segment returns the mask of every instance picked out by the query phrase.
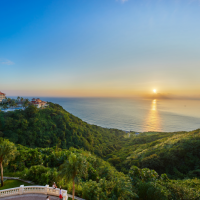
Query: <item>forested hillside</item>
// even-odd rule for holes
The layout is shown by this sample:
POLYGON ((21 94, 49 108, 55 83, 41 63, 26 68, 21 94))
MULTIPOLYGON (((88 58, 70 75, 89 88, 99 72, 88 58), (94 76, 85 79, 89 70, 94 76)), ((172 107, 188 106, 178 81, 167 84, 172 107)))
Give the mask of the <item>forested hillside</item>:
POLYGON ((91 125, 85 122, 64 110, 61 106, 57 104, 49 103, 49 107, 42 109, 37 109, 35 106, 31 105, 24 110, 18 110, 10 112, 0 112, 0 136, 7 138, 14 143, 19 144, 30 147, 50 147, 57 146, 65 149, 70 147, 81 148, 95 153, 96 155, 103 156, 121 148, 121 141, 123 138, 124 132, 120 130, 103 128, 95 125, 91 125))
POLYGON ((156 170, 159 174, 166 173, 169 177, 182 179, 186 177, 200 177, 200 155, 199 151, 200 145, 200 130, 197 130, 189 132, 155 133, 142 133, 138 135, 131 133, 129 138, 125 137, 126 133, 120 130, 103 128, 95 125, 91 125, 85 122, 66 111, 58 104, 49 103, 49 107, 44 109, 38 109, 31 105, 24 110, 17 110, 13 112, 0 112, 0 136, 7 138, 14 143, 29 147, 55 147, 65 149, 72 147, 89 151, 97 155, 110 162, 117 170, 125 173, 129 172, 130 167, 134 165, 141 168, 148 168, 156 170))
POLYGON ((108 161, 109 161, 120 171, 128 172, 132 164, 141 168, 148 168, 156 170, 159 174, 166 173, 169 177, 177 179, 191 178, 196 177, 200 178, 200 129, 194 131, 188 132, 160 133, 143 133, 140 135, 134 135, 124 143, 124 147, 117 151, 107 156, 108 161))
POLYGON ((31 105, 24 110, 19 110, 12 112, 0 112, 0 142, 7 138, 16 144, 18 152, 15 159, 11 161, 5 169, 7 174, 16 174, 25 179, 31 180, 38 184, 50 184, 54 181, 66 188, 71 192, 71 183, 67 183, 64 178, 59 176, 60 166, 69 159, 69 154, 74 153, 82 157, 87 160, 87 172, 85 176, 78 175, 80 184, 76 186, 76 194, 89 200, 130 200, 134 199, 145 200, 159 200, 200 199, 200 129, 189 132, 159 133, 141 133, 137 135, 133 132, 127 135, 124 131, 104 128, 86 123, 66 111, 60 106, 49 102, 49 107, 44 109, 38 109, 31 105))

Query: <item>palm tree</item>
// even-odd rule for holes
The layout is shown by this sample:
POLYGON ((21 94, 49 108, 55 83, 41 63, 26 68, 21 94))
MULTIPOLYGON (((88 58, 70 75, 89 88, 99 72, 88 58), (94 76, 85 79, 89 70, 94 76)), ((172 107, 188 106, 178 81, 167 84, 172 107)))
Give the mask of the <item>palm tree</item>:
POLYGON ((25 99, 24 103, 23 101, 23 106, 24 108, 28 107, 29 103, 30 103, 28 99, 25 99))
POLYGON ((5 102, 2 107, 4 108, 2 109, 8 109, 8 106, 5 102))
POLYGON ((1 137, 0 142, 0 159, 1 175, 1 188, 4 184, 3 183, 3 164, 6 165, 10 160, 14 159, 17 152, 17 148, 16 148, 15 144, 6 139, 2 139, 1 137))
POLYGON ((62 177, 66 178, 67 183, 68 182, 73 181, 73 196, 72 200, 74 200, 75 192, 75 181, 76 183, 78 182, 78 178, 77 175, 84 176, 82 175, 86 175, 87 171, 87 162, 85 158, 80 154, 71 153, 68 158, 68 160, 63 163, 60 168, 61 170, 59 175, 62 177))
POLYGON ((16 101, 14 100, 16 99, 11 99, 10 104, 11 107, 16 107, 17 105, 16 101))
POLYGON ((11 102, 11 98, 8 98, 6 99, 9 104, 11 102))

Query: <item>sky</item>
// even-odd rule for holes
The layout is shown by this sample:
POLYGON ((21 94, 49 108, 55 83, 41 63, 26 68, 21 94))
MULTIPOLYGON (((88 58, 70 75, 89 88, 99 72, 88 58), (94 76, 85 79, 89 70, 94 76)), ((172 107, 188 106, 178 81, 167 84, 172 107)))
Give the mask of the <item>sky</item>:
POLYGON ((0 91, 4 92, 9 96, 41 96, 74 97, 125 97, 150 95, 154 89, 164 96, 200 98, 200 0, 72 0, 1 0, 0 5, 0 91))

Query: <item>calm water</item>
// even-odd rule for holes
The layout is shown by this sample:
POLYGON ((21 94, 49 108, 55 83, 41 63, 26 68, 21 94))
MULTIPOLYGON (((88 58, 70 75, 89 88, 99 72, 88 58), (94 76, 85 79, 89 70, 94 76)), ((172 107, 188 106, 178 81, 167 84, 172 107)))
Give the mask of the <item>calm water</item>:
POLYGON ((200 101, 194 100, 137 100, 133 99, 95 98, 47 98, 43 97, 42 100, 50 101, 56 103, 60 104, 66 110, 74 115, 91 124, 99 125, 103 127, 114 128, 130 131, 130 130, 142 132, 147 131, 163 131, 167 132, 178 131, 188 131, 200 128, 200 101))

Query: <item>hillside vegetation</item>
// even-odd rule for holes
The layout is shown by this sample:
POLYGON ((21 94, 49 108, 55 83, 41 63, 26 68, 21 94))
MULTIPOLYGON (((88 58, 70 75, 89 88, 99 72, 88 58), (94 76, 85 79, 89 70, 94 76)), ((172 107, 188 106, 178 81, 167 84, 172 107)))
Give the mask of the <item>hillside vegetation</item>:
POLYGON ((124 143, 124 147, 119 150, 114 152, 110 155, 107 156, 109 162, 111 162, 117 169, 126 173, 130 168, 133 165, 137 166, 141 168, 147 168, 156 170, 159 174, 166 173, 169 177, 177 179, 191 178, 196 177, 200 178, 200 129, 194 131, 188 132, 162 133, 152 134, 144 133, 139 136, 132 136, 129 141, 124 143))
POLYGON ((21 110, 10 112, 0 112, 0 137, 7 138, 16 144, 18 153, 14 160, 10 161, 9 165, 5 169, 6 173, 12 175, 16 173, 25 179, 31 180, 38 184, 51 184, 55 181, 71 193, 72 187, 70 183, 67 183, 64 177, 59 177, 60 166, 67 160, 72 152, 83 157, 87 160, 87 174, 84 176, 79 175, 78 178, 80 184, 76 186, 76 194, 88 200, 130 200, 134 199, 145 200, 159 200, 200 199, 200 129, 189 132, 159 133, 152 133, 148 132, 137 135, 132 132, 129 138, 124 131, 113 129, 108 129, 86 123, 66 111, 60 106, 49 102, 49 107, 44 109, 38 109, 30 105, 25 110, 21 110))
POLYGON ((52 185, 54 181, 60 186, 68 190, 68 194, 72 192, 72 183, 67 183, 65 177, 59 177, 60 167, 69 156, 71 152, 80 155, 86 159, 88 168, 85 176, 78 176, 79 184, 76 184, 76 195, 84 198, 88 200, 156 200, 175 200, 186 199, 184 200, 193 199, 198 200, 200 197, 200 179, 174 180, 170 180, 165 173, 159 176, 156 171, 145 168, 141 169, 134 166, 131 167, 127 175, 121 172, 119 172, 107 162, 89 152, 79 149, 71 148, 68 150, 63 150, 59 148, 29 148, 17 144, 18 154, 15 159, 10 162, 6 169, 6 174, 12 176, 16 174, 24 179, 30 180, 38 184, 43 185, 47 184, 52 185))
POLYGON ((121 141, 123 138, 124 132, 120 130, 103 128, 95 125, 91 125, 85 122, 66 111, 58 104, 49 103, 49 107, 45 109, 37 109, 35 106, 31 105, 24 110, 18 110, 10 112, 0 112, 0 136, 7 138, 14 143, 19 144, 30 147, 50 147, 57 146, 65 149, 70 147, 81 148, 95 153, 96 155, 103 156, 121 148, 121 141))

